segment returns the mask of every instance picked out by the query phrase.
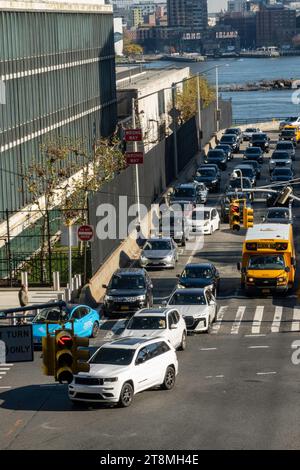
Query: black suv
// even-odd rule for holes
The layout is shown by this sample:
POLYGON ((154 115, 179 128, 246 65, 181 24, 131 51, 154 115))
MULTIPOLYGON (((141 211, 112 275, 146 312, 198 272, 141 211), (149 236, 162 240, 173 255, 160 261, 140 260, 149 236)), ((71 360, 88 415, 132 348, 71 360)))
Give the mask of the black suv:
POLYGON ((230 145, 232 149, 232 152, 239 153, 240 147, 240 143, 239 139, 236 134, 223 134, 220 140, 219 144, 223 145, 224 144, 230 145))
POLYGON ((178 285, 182 287, 189 288, 201 288, 205 287, 210 286, 213 295, 216 295, 219 289, 220 276, 218 271, 215 266, 211 263, 188 263, 185 267, 181 275, 177 275, 178 280, 178 285))
POLYGON ((220 173, 214 168, 213 167, 209 167, 201 166, 197 171, 195 176, 194 179, 195 181, 204 183, 209 190, 213 191, 217 191, 220 189, 221 177, 220 173))
POLYGON ((221 170, 225 170, 227 167, 227 156, 223 150, 219 149, 217 150, 209 150, 206 156, 205 157, 205 163, 214 163, 218 165, 218 166, 221 170))
POLYGON ((263 151, 267 153, 269 152, 270 140, 270 139, 266 133, 258 133, 252 135, 251 142, 252 146, 256 147, 260 147, 263 151))
POLYGON ((146 270, 141 268, 125 268, 121 269, 118 269, 113 275, 108 285, 101 286, 106 289, 106 294, 104 298, 104 313, 108 318, 116 314, 133 314, 138 310, 145 307, 151 307, 153 304, 153 284, 146 270))
POLYGON ((175 187, 173 192, 170 197, 170 205, 175 204, 179 202, 183 202, 190 203, 195 206, 203 202, 203 198, 200 189, 199 184, 192 182, 190 183, 183 183, 175 187))

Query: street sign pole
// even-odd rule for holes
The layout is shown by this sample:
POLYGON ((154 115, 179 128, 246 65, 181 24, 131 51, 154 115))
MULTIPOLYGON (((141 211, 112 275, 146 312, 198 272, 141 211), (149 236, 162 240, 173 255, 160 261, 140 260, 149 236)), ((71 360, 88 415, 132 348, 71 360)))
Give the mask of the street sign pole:
POLYGON ((172 85, 172 101, 173 121, 173 130, 174 150, 174 177, 177 178, 178 174, 178 159, 177 138, 177 126, 176 105, 176 85, 174 82, 172 85))
MULTIPOLYGON (((140 211, 140 198, 139 177, 139 173, 138 164, 136 164, 135 166, 135 170, 136 190, 137 210, 138 214, 138 224, 139 226, 141 222, 140 211)), ((135 104, 135 100, 136 99, 132 98, 132 128, 135 129, 136 127, 136 121, 135 104)), ((134 141, 133 146, 134 152, 137 152, 137 143, 138 142, 134 141)))
POLYGON ((68 271, 69 287, 71 293, 72 287, 72 225, 69 220, 68 227, 68 271))
POLYGON ((201 108, 201 102, 200 83, 200 75, 198 72, 197 77, 197 101, 198 121, 198 149, 201 150, 202 131, 202 127, 201 108))

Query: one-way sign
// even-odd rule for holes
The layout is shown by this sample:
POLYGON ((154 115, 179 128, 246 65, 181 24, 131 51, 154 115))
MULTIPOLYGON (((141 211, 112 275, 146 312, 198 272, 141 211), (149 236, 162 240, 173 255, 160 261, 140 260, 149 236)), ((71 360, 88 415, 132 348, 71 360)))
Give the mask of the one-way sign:
POLYGON ((0 353, 6 357, 0 357, 0 363, 5 363, 28 362, 34 360, 34 353, 33 342, 32 325, 8 326, 4 326, 0 325, 0 353))

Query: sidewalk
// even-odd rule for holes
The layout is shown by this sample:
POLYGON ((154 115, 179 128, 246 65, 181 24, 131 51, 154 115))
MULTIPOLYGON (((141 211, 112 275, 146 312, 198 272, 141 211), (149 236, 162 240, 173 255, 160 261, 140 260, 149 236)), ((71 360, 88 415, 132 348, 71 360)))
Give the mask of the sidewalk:
MULTIPOLYGON (((39 304, 46 303, 50 301, 56 301, 58 292, 50 289, 29 289, 29 305, 39 304)), ((10 289, 0 289, 0 310, 2 310, 20 306, 18 298, 18 289, 10 289)))

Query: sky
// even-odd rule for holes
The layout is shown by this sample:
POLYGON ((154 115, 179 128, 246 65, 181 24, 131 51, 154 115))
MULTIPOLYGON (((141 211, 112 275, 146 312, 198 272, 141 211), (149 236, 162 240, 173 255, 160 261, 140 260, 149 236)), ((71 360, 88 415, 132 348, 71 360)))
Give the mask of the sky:
POLYGON ((225 8, 227 5, 227 0, 208 0, 208 11, 211 12, 217 12, 221 10, 221 9, 225 9, 225 8))

